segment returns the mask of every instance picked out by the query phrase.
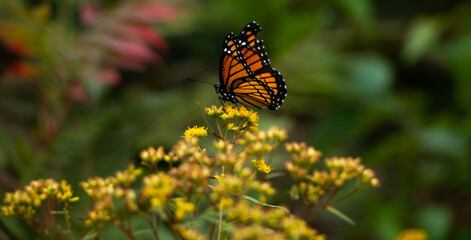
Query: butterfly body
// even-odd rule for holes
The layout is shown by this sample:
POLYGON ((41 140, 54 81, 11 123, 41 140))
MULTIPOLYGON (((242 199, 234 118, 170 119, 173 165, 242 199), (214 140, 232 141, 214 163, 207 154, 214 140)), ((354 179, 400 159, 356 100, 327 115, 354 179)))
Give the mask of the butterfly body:
POLYGON ((215 85, 216 92, 221 95, 220 99, 234 103, 238 102, 247 106, 255 107, 263 109, 275 110, 279 108, 284 101, 287 93, 285 81, 280 73, 271 67, 271 63, 268 58, 262 41, 257 39, 257 35, 261 28, 257 23, 251 22, 244 28, 238 36, 232 33, 228 34, 223 44, 221 53, 219 77, 220 81, 220 85, 215 85))

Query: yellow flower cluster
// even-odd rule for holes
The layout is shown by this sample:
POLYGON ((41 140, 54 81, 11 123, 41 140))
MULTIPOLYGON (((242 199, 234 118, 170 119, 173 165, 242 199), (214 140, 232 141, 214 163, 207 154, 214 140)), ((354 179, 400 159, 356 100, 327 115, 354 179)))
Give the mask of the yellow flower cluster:
POLYGON ((207 237, 200 234, 197 229, 193 228, 185 228, 184 226, 180 226, 179 231, 181 238, 187 240, 206 240, 207 238, 207 237))
POLYGON ((218 107, 213 105, 209 108, 205 108, 205 113, 210 117, 214 118, 218 120, 223 120, 226 124, 227 129, 232 132, 236 135, 240 135, 246 131, 252 132, 256 132, 258 129, 258 124, 259 118, 258 113, 248 109, 243 106, 237 107, 233 106, 225 105, 218 107))
POLYGON ((116 171, 116 177, 110 179, 114 181, 114 185, 120 185, 118 186, 128 187, 133 183, 136 181, 137 177, 141 175, 142 173, 142 169, 138 168, 137 168, 132 164, 127 167, 129 168, 124 171, 116 171))
POLYGON ((121 209, 116 209, 116 203, 122 201, 127 211, 131 212, 137 212, 139 209, 136 200, 136 194, 134 190, 130 188, 131 184, 135 182, 138 176, 142 175, 142 170, 134 168, 134 165, 130 165, 126 171, 117 171, 115 177, 109 177, 105 179, 98 177, 90 178, 86 181, 80 183, 80 185, 91 199, 93 202, 93 208, 88 214, 85 224, 99 230, 103 226, 105 222, 112 220, 116 217, 115 213, 121 209))
MULTIPOLYGON (((255 167, 256 171, 262 172, 266 174, 270 173, 273 169, 270 165, 265 162, 265 158, 263 156, 273 151, 277 147, 279 143, 284 141, 287 137, 286 130, 280 130, 276 127, 272 127, 267 131, 260 130, 255 133, 246 132, 236 143, 244 146, 244 153, 248 156, 254 156, 257 158, 251 161, 255 167)), ((271 156, 269 161, 270 163, 271 156)))
POLYGON ((379 180, 374 177, 374 172, 370 169, 365 168, 361 163, 360 158, 351 158, 353 157, 341 158, 336 157, 324 159, 324 162, 327 167, 327 170, 319 170, 315 169, 315 164, 319 162, 321 153, 312 147, 308 147, 305 143, 289 143, 285 145, 287 153, 291 154, 291 161, 285 162, 285 167, 295 182, 291 190, 292 194, 299 194, 301 198, 307 201, 311 204, 315 204, 328 192, 336 189, 340 189, 347 181, 357 179, 361 180, 362 186, 359 187, 371 186, 375 187, 379 186, 379 180))
POLYGON ((142 160, 141 164, 149 168, 150 169, 156 169, 157 167, 158 162, 162 161, 163 160, 169 163, 172 163, 177 161, 176 157, 175 157, 174 153, 170 152, 169 154, 165 154, 163 146, 161 146, 156 149, 153 147, 149 147, 148 149, 141 151, 140 156, 141 160, 142 160))
POLYGON ((234 148, 234 144, 230 142, 219 139, 220 140, 214 141, 213 140, 213 145, 215 150, 225 153, 231 153, 234 148))
MULTIPOLYGON (((369 185, 375 187, 379 186, 379 180, 374 177, 374 172, 370 169, 366 169, 361 163, 361 158, 351 158, 353 157, 342 158, 334 157, 332 158, 325 159, 325 163, 330 170, 330 180, 334 182, 335 185, 339 187, 343 185, 346 181, 357 178, 360 178, 365 185, 369 185)), ((312 181, 315 183, 318 181, 325 182, 317 178, 313 177, 312 181)))
POLYGON ((257 191, 259 194, 259 201, 263 203, 267 203, 268 201, 268 197, 274 194, 275 194, 276 190, 267 182, 254 181, 250 181, 248 184, 248 188, 257 191))
POLYGON ((287 137, 286 130, 280 130, 276 127, 272 127, 267 131, 261 130, 255 133, 246 132, 243 137, 237 142, 243 146, 244 146, 244 150, 247 154, 255 156, 259 156, 266 153, 270 152, 277 147, 279 143, 285 141, 287 137))
MULTIPOLYGON (((208 123, 208 128, 196 126, 185 131, 181 140, 176 143, 167 154, 163 147, 150 147, 140 153, 141 163, 151 171, 141 179, 144 171, 131 165, 125 170, 116 172, 115 176, 105 178, 95 177, 79 183, 91 200, 93 206, 85 220, 85 226, 98 232, 107 222, 114 224, 130 238, 134 238, 131 220, 136 216, 143 217, 150 225, 155 235, 159 232, 154 226, 155 217, 166 224, 173 233, 183 239, 207 239, 194 226, 187 223, 198 217, 196 213, 204 206, 209 206, 210 210, 220 213, 225 222, 232 226, 226 229, 231 239, 325 239, 300 218, 305 215, 308 220, 312 216, 303 212, 294 217, 288 208, 269 205, 269 197, 275 194, 275 189, 264 178, 274 169, 270 166, 276 147, 287 139, 286 131, 273 127, 266 131, 258 131, 259 114, 245 108, 224 105, 220 107, 213 106, 205 109, 205 114, 217 122, 217 134, 208 123), (213 142, 214 151, 207 151, 200 147, 200 138, 208 135, 208 130, 217 138, 213 142), (168 171, 164 172, 157 168, 161 161, 168 163, 169 167, 168 171), (135 187, 136 183, 141 183, 140 191, 135 187), (228 140, 232 133, 235 139, 228 140)), ((335 196, 347 181, 358 180, 362 187, 371 186, 379 186, 379 181, 372 170, 364 167, 359 158, 328 158, 320 162, 321 152, 303 143, 289 143, 284 146, 292 158, 283 165, 295 182, 290 192, 294 204, 299 199, 307 206, 306 210, 316 209, 321 210, 336 203, 335 196), (325 197, 325 202, 320 199, 330 192, 330 198, 325 197), (317 164, 325 164, 320 170, 317 164), (320 202, 324 205, 316 205, 320 202)), ((23 219, 33 219, 46 199, 53 199, 65 206, 79 199, 72 196, 71 187, 64 181, 59 183, 50 179, 32 182, 22 190, 6 194, 2 211, 4 216, 13 216, 23 219)), ((402 240, 414 238, 397 238, 402 240)))
POLYGON ((199 194, 204 193, 207 187, 208 182, 211 171, 207 166, 201 166, 196 164, 192 164, 185 162, 175 168, 172 168, 167 174, 172 177, 174 181, 174 189, 186 194, 185 196, 189 197, 193 194, 199 194))
POLYGON ((212 164, 211 160, 208 156, 207 152, 199 147, 199 138, 193 138, 189 139, 185 138, 185 139, 178 141, 176 145, 172 149, 172 151, 168 154, 173 154, 179 162, 186 162, 205 165, 207 166, 212 164))
POLYGON ((185 131, 183 136, 181 137, 189 139, 194 137, 198 137, 198 138, 202 137, 206 137, 208 135, 207 132, 207 128, 203 127, 194 126, 193 128, 187 127, 189 128, 185 131))
POLYGON ((165 152, 163 146, 159 146, 156 150, 154 147, 150 147, 140 153, 141 163, 148 168, 155 171, 157 169, 158 163, 162 160, 170 164, 174 163, 179 162, 189 161, 191 163, 195 163, 199 164, 210 165, 211 161, 207 154, 206 150, 201 150, 199 146, 199 139, 194 137, 192 138, 185 138, 177 143, 167 155, 165 152))
POLYGON ((326 238, 322 235, 319 235, 316 230, 312 229, 306 222, 291 215, 285 209, 277 208, 271 208, 263 209, 258 205, 251 206, 248 202, 239 202, 238 204, 228 210, 227 216, 228 220, 235 223, 235 230, 232 239, 303 239, 322 240, 326 238))
POLYGON ((74 197, 71 186, 64 180, 58 182, 52 179, 42 179, 33 181, 22 189, 10 193, 6 193, 3 201, 4 205, 0 208, 4 217, 14 217, 23 221, 33 228, 37 226, 36 230, 45 238, 50 239, 57 238, 57 234, 61 234, 65 239, 67 234, 72 237, 71 231, 63 231, 59 225, 49 224, 52 222, 57 222, 59 217, 65 218, 65 225, 70 226, 70 220, 71 218, 69 210, 70 204, 79 200, 79 197, 74 197))
MULTIPOLYGON (((33 220, 33 218, 37 217, 38 210, 42 207, 46 200, 52 199, 57 207, 60 203, 64 205, 64 211, 68 206, 69 204, 78 201, 80 197, 73 197, 73 193, 70 185, 63 179, 60 183, 52 179, 42 179, 32 182, 21 190, 17 190, 12 193, 6 193, 3 202, 4 204, 1 209, 3 216, 8 217, 12 216, 29 221, 33 220)), ((60 210, 59 208, 54 210, 60 210)))
POLYGON ((175 201, 176 208, 175 212, 175 216, 180 220, 184 219, 187 214, 192 213, 194 212, 196 207, 195 206, 192 202, 186 202, 181 198, 176 198, 175 201))
MULTIPOLYGON (((87 218, 85 221, 86 226, 93 227, 93 228, 98 230, 102 228, 105 222, 107 222, 111 220, 114 216, 112 207, 111 202, 113 201, 99 201, 98 203, 94 204, 93 210, 89 211, 88 214, 87 218)), ((111 198, 108 200, 112 200, 111 198)))
POLYGON ((167 204, 174 190, 174 179, 162 172, 158 172, 160 173, 150 175, 144 178, 144 185, 142 191, 140 195, 139 200, 148 210, 152 212, 156 212, 162 210, 167 204))
POLYGON ((259 158, 261 159, 256 159, 252 160, 252 162, 254 166, 257 170, 257 171, 262 172, 266 174, 268 174, 274 169, 269 166, 271 165, 267 165, 265 162, 264 158, 259 158))
POLYGON ((214 142, 214 148, 218 151, 215 156, 215 162, 214 167, 225 167, 229 171, 239 172, 245 165, 249 158, 247 154, 240 152, 234 150, 235 145, 231 143, 220 140, 214 142))
POLYGON ((225 174, 224 179, 213 186, 213 190, 210 196, 212 200, 218 203, 222 207, 226 208, 231 206, 233 202, 230 197, 234 194, 235 196, 240 195, 244 193, 244 179, 243 179, 231 174, 225 174))
POLYGON ((221 174, 221 176, 216 175, 215 179, 217 180, 216 184, 212 185, 212 191, 210 195, 211 200, 215 202, 222 208, 227 208, 231 207, 234 202, 231 197, 237 196, 241 196, 252 190, 253 190, 259 194, 259 202, 267 202, 269 196, 273 195, 275 193, 275 189, 271 187, 270 183, 260 181, 253 178, 254 174, 253 170, 248 167, 243 167, 241 168, 235 168, 233 173, 229 173, 221 174))
POLYGON ((223 181, 224 179, 225 174, 221 174, 220 176, 216 174, 214 177, 219 183, 223 181))
POLYGON ((313 168, 314 166, 319 160, 322 153, 320 151, 316 150, 311 146, 307 146, 306 143, 300 143, 292 142, 294 143, 289 143, 285 144, 285 147, 288 153, 291 154, 292 164, 290 162, 290 167, 295 166, 302 169, 309 170, 313 168))

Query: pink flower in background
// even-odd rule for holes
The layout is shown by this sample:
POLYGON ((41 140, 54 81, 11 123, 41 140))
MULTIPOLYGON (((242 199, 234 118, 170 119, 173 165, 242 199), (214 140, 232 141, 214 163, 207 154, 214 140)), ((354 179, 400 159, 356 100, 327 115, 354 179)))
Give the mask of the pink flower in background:
POLYGON ((135 20, 140 20, 144 22, 166 21, 170 20, 175 19, 176 15, 176 8, 166 3, 150 2, 136 2, 127 4, 130 7, 122 8, 121 15, 131 18, 135 20), (136 10, 139 14, 135 14, 136 10))
POLYGON ((177 14, 177 10, 174 6, 164 3, 145 1, 147 2, 136 2, 124 3, 112 9, 107 10, 93 3, 84 4, 81 8, 79 14, 81 23, 87 28, 78 46, 77 51, 92 67, 83 68, 89 70, 85 74, 88 76, 93 76, 98 81, 113 85, 119 84, 121 79, 119 76, 119 69, 143 72, 152 67, 158 66, 164 62, 161 55, 168 51, 168 44, 164 36, 157 31, 153 25, 158 22, 168 21, 176 18, 177 14))
POLYGON ((97 4, 91 3, 87 3, 82 6, 79 13, 80 20, 83 25, 89 27, 95 24, 96 23, 100 13, 100 8, 97 4))
POLYGON ((125 36, 129 38, 133 38, 138 41, 142 41, 152 46, 158 51, 164 52, 168 50, 168 46, 167 42, 163 36, 159 33, 157 29, 155 29, 145 26, 133 25, 128 26, 121 26, 116 30, 121 32, 125 36))
POLYGON ((103 68, 99 73, 98 71, 98 76, 107 81, 107 84, 114 86, 118 85, 121 81, 121 77, 119 73, 117 71, 110 69, 103 68))
MULTIPOLYGON (((161 3, 153 1, 117 1, 111 8, 95 3, 83 3, 78 10, 81 27, 68 25, 74 20, 74 15, 64 16, 71 18, 66 19, 53 14, 54 7, 48 3, 32 5, 12 0, 0 6, 7 8, 8 17, 0 19, 0 67, 2 80, 12 82, 4 85, 9 88, 1 92, 9 92, 10 88, 15 90, 27 85, 27 91, 35 91, 34 97, 37 97, 37 125, 39 138, 49 146, 53 144, 71 108, 76 104, 94 104, 106 93, 108 88, 118 86, 122 80, 120 70, 144 71, 163 64, 163 55, 168 49, 168 43, 157 27, 177 17, 178 9, 169 3, 161 3)), ((15 114, 18 110, 12 109, 15 114)))
MULTIPOLYGON (((123 39, 114 38, 110 38, 104 36, 98 40, 103 44, 103 48, 108 48, 107 50, 114 53, 116 57, 123 57, 124 62, 121 64, 118 62, 117 64, 121 66, 125 66, 127 61, 131 61, 142 64, 144 68, 144 64, 148 64, 152 65, 157 63, 160 58, 159 56, 151 47, 144 44, 141 44, 135 41, 127 41, 123 39)), ((132 70, 142 70, 140 69, 129 69, 132 70)))
POLYGON ((77 102, 84 104, 88 102, 88 96, 85 90, 82 85, 78 84, 71 84, 69 88, 69 96, 77 102))
POLYGON ((49 80, 61 83, 59 88, 40 88, 46 91, 57 91, 55 101, 61 101, 69 97, 73 102, 87 103, 89 98, 97 99, 106 89, 98 85, 113 86, 119 85, 122 80, 120 71, 125 70, 143 72, 161 65, 165 62, 163 56, 168 50, 168 44, 165 38, 157 28, 157 24, 173 20, 177 17, 178 9, 171 4, 153 1, 120 1, 111 8, 95 3, 85 3, 79 7, 79 18, 84 30, 73 36, 76 44, 69 44, 71 38, 67 27, 61 28, 61 23, 50 14, 50 5, 46 4, 31 9, 18 5, 12 4, 12 9, 20 9, 26 21, 0 20, 0 40, 8 52, 19 57, 14 59, 6 58, 4 70, 1 74, 8 74, 13 79, 42 80, 37 82, 46 84, 49 80), (96 90, 91 90, 91 85, 96 90))

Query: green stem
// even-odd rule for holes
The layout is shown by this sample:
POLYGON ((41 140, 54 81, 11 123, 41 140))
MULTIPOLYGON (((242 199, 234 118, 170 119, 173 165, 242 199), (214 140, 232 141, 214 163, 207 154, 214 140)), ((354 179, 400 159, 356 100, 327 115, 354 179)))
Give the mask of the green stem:
MULTIPOLYGON (((219 218, 218 234, 217 240, 220 240, 221 235, 222 223, 222 215, 223 211, 222 207, 220 207, 219 218)), ((224 166, 222 166, 222 174, 224 174, 224 166)))
POLYGON ((313 205, 310 203, 306 205, 302 210, 298 211, 299 212, 295 215, 297 218, 301 218, 304 213, 308 213, 312 207, 313 205))
POLYGON ((330 205, 332 205, 332 206, 337 204, 349 197, 353 195, 362 189, 363 188, 358 188, 358 187, 354 189, 353 188, 352 192, 349 193, 342 197, 338 199, 330 205))
POLYGON ((118 228, 119 229, 129 238, 133 240, 137 240, 137 239, 133 234, 131 230, 126 228, 119 220, 113 217, 113 221, 118 228))
MULTIPOLYGON (((220 127, 219 120, 216 120, 217 127, 219 132, 219 136, 221 136, 222 138, 223 135, 220 127)), ((225 138, 223 138, 221 139, 225 141, 225 138)))
POLYGON ((206 124, 206 125, 210 131, 212 135, 213 134, 214 136, 215 132, 214 129, 212 127, 209 123, 201 106, 198 101, 197 103, 199 107, 204 120, 206 124))
POLYGON ((158 235, 157 230, 154 225, 152 221, 151 217, 147 216, 146 214, 142 214, 143 218, 144 218, 151 228, 155 239, 158 240, 159 240, 159 239, 158 235))
POLYGON ((66 224, 70 237, 71 240, 74 240, 75 239, 72 233, 71 228, 71 224, 69 212, 67 204, 64 208, 64 216, 66 224))
POLYGON ((211 222, 210 227, 208 239, 211 240, 212 240, 213 235, 215 227, 215 225, 216 224, 212 223, 211 222))
POLYGON ((182 239, 181 233, 180 232, 177 228, 178 224, 175 220, 176 219, 174 215, 169 211, 167 211, 169 210, 165 211, 166 217, 166 222, 169 227, 171 231, 174 236, 174 239, 182 239))

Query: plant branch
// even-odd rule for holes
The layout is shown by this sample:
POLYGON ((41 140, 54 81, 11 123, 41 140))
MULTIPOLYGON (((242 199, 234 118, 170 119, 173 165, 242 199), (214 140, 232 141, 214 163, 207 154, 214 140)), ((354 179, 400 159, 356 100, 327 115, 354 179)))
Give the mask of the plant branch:
POLYGON ((329 206, 331 205, 331 202, 337 194, 340 189, 338 188, 336 188, 329 197, 326 201, 322 206, 321 208, 320 208, 314 212, 310 214, 306 217, 306 222, 310 222, 312 219, 313 218, 319 214, 323 211, 329 206))

